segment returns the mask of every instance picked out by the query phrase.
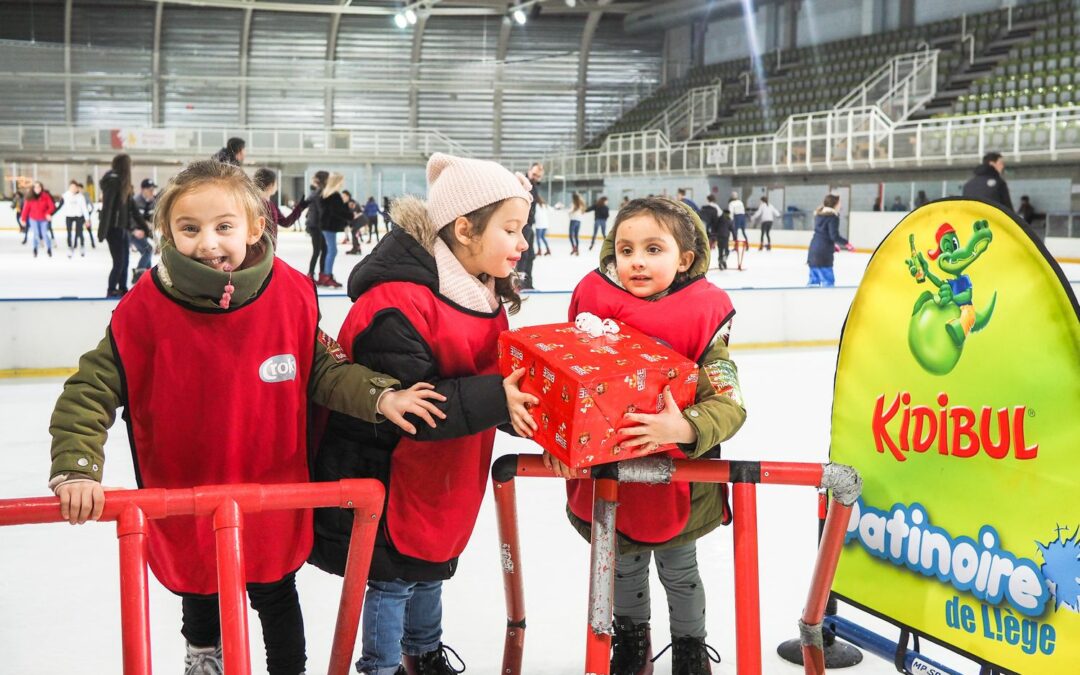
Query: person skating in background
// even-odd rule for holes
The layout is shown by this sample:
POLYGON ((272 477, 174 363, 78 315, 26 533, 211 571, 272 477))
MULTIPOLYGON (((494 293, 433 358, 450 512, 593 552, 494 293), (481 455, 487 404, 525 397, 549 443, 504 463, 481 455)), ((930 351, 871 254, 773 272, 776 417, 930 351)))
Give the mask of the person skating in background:
POLYGON ((69 250, 68 257, 72 258, 77 247, 81 252, 81 256, 85 257, 85 245, 84 228, 91 215, 83 195, 78 181, 72 180, 62 198, 59 208, 59 216, 65 219, 67 245, 69 250))
POLYGON ((382 206, 380 211, 380 215, 383 219, 384 226, 386 234, 390 234, 393 227, 393 223, 390 214, 392 202, 389 196, 383 196, 382 206))
MULTIPOLYGON (((140 283, 117 305, 101 343, 80 359, 78 372, 66 382, 51 417, 52 457, 49 485, 60 499, 60 514, 72 524, 99 519, 107 497, 102 487, 105 442, 118 408, 123 407, 138 485, 142 488, 185 488, 211 484, 308 482, 307 430, 309 401, 364 421, 367 426, 386 428, 383 419, 411 430, 404 414, 438 412, 431 402, 441 398, 426 382, 402 391, 398 380, 347 361, 338 345, 319 329, 318 301, 309 280, 276 257, 266 232, 261 193, 238 167, 206 159, 189 165, 172 180, 159 205, 156 227, 163 243, 161 262, 151 273, 157 283, 140 283), (259 381, 267 357, 290 359, 295 371, 291 380, 259 381), (259 414, 273 411, 274 424, 264 423, 259 414)), ((312 548, 312 524, 309 510, 243 514, 246 589, 262 625, 269 675, 302 675, 306 661, 303 621, 294 578, 312 548)), ((209 518, 178 517, 149 521, 148 560, 155 575, 166 588, 181 597, 181 632, 186 642, 185 675, 221 675, 222 665, 214 535, 209 518)))
POLYGON ((368 232, 367 243, 371 243, 373 235, 377 243, 379 240, 379 224, 378 222, 380 211, 378 204, 373 196, 370 196, 363 206, 363 215, 367 218, 368 232))
POLYGON ((742 231, 743 240, 748 248, 749 244, 747 232, 747 220, 745 204, 741 199, 739 192, 733 190, 728 205, 728 210, 732 219, 733 240, 737 243, 739 239, 739 232, 742 231))
POLYGON ((233 137, 228 139, 225 146, 213 155, 212 159, 221 162, 230 164, 241 167, 246 157, 246 141, 238 137, 233 137))
POLYGON ((982 162, 974 171, 974 176, 963 185, 962 193, 965 198, 974 199, 1005 207, 1011 211, 1013 206, 1007 184, 1004 178, 1005 166, 1004 156, 998 152, 988 152, 983 158, 982 162))
MULTIPOLYGON (((720 220, 723 212, 714 195, 710 193, 706 197, 706 202, 700 210, 699 215, 706 229, 710 245, 710 249, 719 245, 719 232, 720 220)), ((724 269, 723 262, 723 258, 726 257, 726 252, 718 248, 718 254, 717 256, 720 261, 720 269, 724 269)), ((725 238, 725 248, 727 243, 725 238)))
POLYGON ((539 186, 544 176, 544 166, 539 163, 535 163, 528 169, 527 178, 532 185, 531 194, 532 200, 526 224, 523 230, 523 235, 528 246, 516 267, 522 289, 534 289, 533 266, 537 252, 535 238, 536 209, 539 202, 539 186))
POLYGON ((584 201, 579 193, 573 192, 571 198, 571 209, 569 213, 569 240, 572 248, 571 255, 579 255, 580 237, 581 221, 586 211, 586 206, 584 201))
POLYGON ((103 203, 99 213, 98 231, 97 236, 100 241, 107 242, 112 260, 112 266, 108 280, 107 297, 119 297, 127 292, 127 269, 130 253, 130 234, 132 230, 145 228, 146 224, 134 200, 134 190, 131 180, 131 158, 122 152, 113 158, 110 170, 98 180, 103 203))
POLYGON ((766 195, 761 195, 759 206, 753 217, 753 221, 760 229, 760 235, 759 250, 771 250, 771 230, 775 220, 781 217, 780 213, 775 207, 770 204, 766 195))
POLYGON ((835 285, 835 278, 833 269, 834 253, 842 248, 851 252, 855 248, 839 232, 839 210, 840 198, 836 195, 830 194, 825 197, 822 204, 815 210, 814 231, 808 250, 809 286, 831 287, 835 285))
POLYGON ((33 242, 33 255, 36 259, 38 253, 39 243, 44 243, 48 256, 52 257, 52 239, 49 234, 50 222, 56 207, 55 200, 40 181, 34 181, 24 201, 21 211, 21 217, 32 234, 33 242))
POLYGON ((608 206, 608 200, 606 196, 600 196, 594 204, 585 210, 594 213, 594 226, 589 248, 590 252, 593 249, 598 233, 600 236, 602 244, 606 237, 607 223, 610 214, 610 210, 608 206))
MULTIPOLYGON (((539 402, 516 387, 524 368, 504 380, 498 373, 497 336, 508 327, 506 303, 514 313, 521 305, 512 280, 516 261, 527 247, 522 232, 528 217, 531 194, 517 177, 496 163, 436 153, 429 159, 427 200, 403 196, 393 204, 394 229, 349 275, 348 293, 353 302, 338 339, 349 356, 374 370, 384 370, 403 382, 432 381, 446 400, 437 404, 445 418, 436 426, 420 425, 401 434, 332 413, 314 461, 314 480, 333 481, 345 478, 377 478, 387 486, 387 498, 374 549, 363 613, 362 657, 356 665, 360 673, 384 675, 447 675, 462 671, 450 669, 442 636, 442 586, 456 571, 458 558, 469 541, 486 489, 496 428, 511 422, 518 433, 529 436, 536 427, 525 405, 539 402)), ((338 576, 344 573, 351 528, 351 513, 337 509, 318 509, 315 516, 316 540, 310 562, 338 576)))
POLYGON ((144 222, 143 226, 136 225, 131 231, 131 243, 141 256, 132 272, 132 284, 136 283, 141 276, 151 267, 153 249, 154 249, 152 229, 150 225, 153 221, 153 214, 157 199, 157 184, 151 179, 147 178, 141 182, 139 194, 135 195, 134 200, 144 222))
POLYGON ((1028 195, 1023 195, 1021 198, 1021 203, 1018 208, 1017 212, 1027 224, 1032 225, 1036 219, 1040 217, 1031 203, 1028 195))
POLYGON ((254 181, 256 187, 262 195, 265 209, 267 213, 267 224, 266 229, 276 250, 278 245, 278 237, 280 229, 287 229, 297 221, 309 203, 307 196, 302 196, 300 202, 295 205, 288 216, 283 216, 274 197, 278 189, 277 173, 269 168, 260 168, 255 172, 254 181))
POLYGON ((687 196, 687 191, 683 188, 679 188, 677 191, 677 201, 685 204, 691 208, 696 214, 700 214, 700 208, 694 201, 687 196))
POLYGON ((550 247, 546 235, 551 215, 546 203, 539 195, 535 195, 537 205, 535 217, 535 238, 536 254, 549 256, 551 253, 550 247))
POLYGON ((306 218, 306 230, 311 239, 313 252, 310 260, 308 275, 312 281, 316 281, 315 271, 318 265, 321 279, 322 270, 325 264, 327 249, 320 225, 322 202, 321 193, 329 176, 329 171, 317 171, 313 176, 308 197, 309 206, 306 218))
POLYGON ((334 172, 329 175, 325 187, 321 193, 321 201, 319 209, 319 225, 326 247, 326 255, 321 274, 315 285, 333 288, 341 288, 342 284, 336 280, 333 274, 333 267, 336 259, 337 249, 337 235, 345 231, 351 221, 352 217, 341 192, 344 181, 344 175, 334 172))
MULTIPOLYGON (((583 311, 617 320, 659 340, 699 365, 695 401, 681 411, 669 390, 665 390, 663 411, 657 414, 627 413, 625 419, 635 425, 625 430, 631 440, 621 443, 626 452, 655 449, 662 444, 679 444, 667 455, 676 458, 719 457, 721 443, 736 433, 747 417, 736 368, 728 353, 731 321, 735 311, 727 294, 706 279, 710 256, 706 228, 689 206, 664 197, 633 200, 621 209, 600 253, 600 267, 582 278, 570 301, 569 320, 583 311)), ((610 668, 611 675, 637 675, 650 666, 651 640, 650 560, 655 559, 659 577, 666 592, 673 657, 672 672, 682 675, 704 675, 710 672, 710 649, 706 643, 705 592, 697 565, 696 540, 731 520, 724 483, 646 485, 631 483, 619 486, 614 592, 614 631, 610 668)), ((592 516, 592 486, 589 481, 567 481, 570 523, 588 541, 592 516)), ((545 451, 543 462, 559 476, 572 479, 574 472, 545 451)))

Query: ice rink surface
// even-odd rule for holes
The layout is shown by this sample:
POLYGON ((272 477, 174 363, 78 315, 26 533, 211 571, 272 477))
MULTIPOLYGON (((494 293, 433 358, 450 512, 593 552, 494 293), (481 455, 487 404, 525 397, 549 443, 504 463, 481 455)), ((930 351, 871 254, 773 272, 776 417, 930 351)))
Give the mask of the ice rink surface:
MULTIPOLYGON (((59 524, 0 529, 0 673, 109 675, 121 672, 117 546, 113 524, 95 524, 79 527, 59 524)), ((582 673, 586 612, 588 546, 565 521, 563 483, 553 479, 519 479, 517 488, 528 625, 523 672, 556 675, 582 673)), ((747 423, 723 449, 725 459, 826 461, 836 348, 739 351, 737 323, 732 343, 748 408, 747 423)), ((796 623, 808 589, 816 543, 816 493, 810 488, 758 486, 763 673, 800 673, 802 669, 782 661, 774 654, 777 643, 798 636, 796 623)), ((444 586, 444 641, 460 653, 472 674, 498 673, 506 620, 494 510, 489 490, 470 545, 461 558, 459 574, 444 586)), ((0 498, 46 495, 49 461, 49 417, 64 380, 52 379, 0 379, 0 428, 4 430, 0 498)), ((69 260, 62 240, 50 259, 41 251, 35 260, 14 231, 0 231, 0 298, 103 297, 109 254, 103 246, 69 260)), ((713 673, 736 673, 731 528, 722 528, 698 542, 698 558, 708 597, 708 640, 723 656, 713 673)), ((341 581, 306 565, 298 576, 308 638, 309 673, 325 672, 341 581)), ((755 246, 746 256, 745 271, 711 272, 710 279, 725 288, 804 286, 806 277, 805 250, 757 251, 755 246)), ((152 655, 158 673, 179 673, 183 658, 179 600, 155 582, 151 584, 152 655)), ((582 256, 569 258, 567 241, 552 238, 554 254, 536 259, 536 286, 543 291, 568 291, 596 262, 583 245, 582 256)), ((105 485, 131 488, 135 484, 124 424, 116 424, 106 445, 105 485)), ((667 643, 667 614, 663 588, 652 573, 653 637, 655 652, 667 643)), ((305 271, 311 244, 305 234, 289 232, 282 235, 282 258, 305 271)), ((868 254, 837 254, 836 273, 838 285, 857 285, 868 254)), ((534 443, 498 434, 495 454, 538 451, 534 443)), ((968 674, 978 668, 924 641, 925 653, 968 674)), ((259 621, 250 613, 254 673, 264 672, 259 621)), ((851 673, 884 675, 895 671, 891 663, 869 656, 851 673)), ((898 631, 851 608, 840 610, 895 639, 898 631)), ((357 259, 341 250, 334 273, 343 283, 357 259)), ((657 662, 657 674, 670 674, 670 652, 657 662)), ((528 302, 513 323, 530 324, 528 302)), ((1065 265, 1067 278, 1080 278, 1080 265, 1065 265)))

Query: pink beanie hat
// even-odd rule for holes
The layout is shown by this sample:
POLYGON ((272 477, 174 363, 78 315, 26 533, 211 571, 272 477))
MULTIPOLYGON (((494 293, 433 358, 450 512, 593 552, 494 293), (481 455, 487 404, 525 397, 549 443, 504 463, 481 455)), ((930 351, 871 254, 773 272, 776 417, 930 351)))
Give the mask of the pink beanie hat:
POLYGON ((531 203, 531 185, 525 177, 511 172, 496 162, 435 153, 430 158, 427 165, 428 194, 426 203, 429 216, 436 227, 440 228, 453 222, 457 217, 466 215, 485 206, 513 197, 519 197, 531 203))

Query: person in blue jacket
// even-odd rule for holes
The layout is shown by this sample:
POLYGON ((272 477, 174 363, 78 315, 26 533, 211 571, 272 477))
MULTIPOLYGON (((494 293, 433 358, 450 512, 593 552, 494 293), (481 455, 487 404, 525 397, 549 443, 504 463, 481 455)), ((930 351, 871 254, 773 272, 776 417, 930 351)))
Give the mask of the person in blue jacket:
POLYGON ((808 250, 809 286, 833 287, 836 283, 833 270, 834 252, 839 251, 841 247, 852 252, 854 248, 839 232, 839 206, 840 200, 837 195, 829 194, 824 198, 823 203, 814 213, 814 233, 808 250))

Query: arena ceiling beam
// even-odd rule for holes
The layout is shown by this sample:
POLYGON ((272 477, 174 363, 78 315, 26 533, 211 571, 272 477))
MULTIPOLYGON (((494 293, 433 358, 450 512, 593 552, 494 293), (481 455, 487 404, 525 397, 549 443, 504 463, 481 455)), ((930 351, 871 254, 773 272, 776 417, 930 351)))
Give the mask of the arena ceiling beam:
POLYGON ((66 123, 70 125, 74 124, 73 94, 71 76, 72 55, 71 54, 71 41, 73 6, 73 0, 65 0, 64 13, 64 65, 65 117, 66 123))
MULTIPOLYGON (((503 95, 504 91, 503 82, 506 58, 509 47, 509 40, 512 30, 512 24, 508 21, 501 22, 496 51, 495 84, 493 95, 492 149, 495 157, 500 157, 502 150, 503 122, 503 95)), ((503 0, 502 4, 505 11, 509 9, 509 1, 503 0)))
MULTIPOLYGON (((309 4, 284 0, 140 0, 149 3, 225 9, 269 11, 314 14, 379 16, 392 17, 402 9, 396 6, 355 6, 349 2, 342 4, 309 4)), ((505 15, 506 5, 505 0, 425 0, 414 4, 423 8, 421 15, 446 16, 480 16, 505 15)), ((572 15, 587 15, 602 5, 603 0, 579 0, 574 7, 569 7, 559 0, 539 0, 543 5, 545 14, 572 15)), ((610 13, 626 14, 646 8, 656 3, 642 1, 611 4, 604 11, 610 13)))
POLYGON ((612 0, 598 0, 593 11, 589 13, 583 30, 581 46, 579 53, 579 60, 577 84, 576 133, 576 143, 579 148, 585 143, 585 124, 588 69, 592 41, 597 27, 607 7, 611 4, 612 0))

